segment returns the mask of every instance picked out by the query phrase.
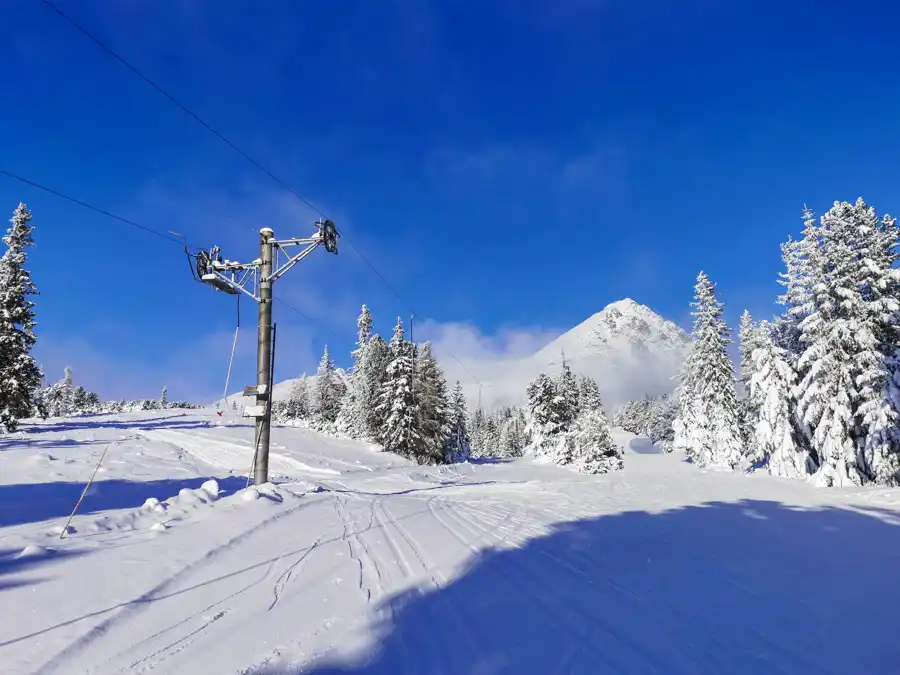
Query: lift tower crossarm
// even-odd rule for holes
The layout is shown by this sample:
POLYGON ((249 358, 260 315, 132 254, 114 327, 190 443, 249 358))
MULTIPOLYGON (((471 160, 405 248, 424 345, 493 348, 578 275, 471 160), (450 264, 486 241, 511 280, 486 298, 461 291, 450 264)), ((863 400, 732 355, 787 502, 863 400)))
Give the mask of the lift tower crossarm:
POLYGON ((277 268, 268 279, 273 282, 279 278, 292 268, 299 262, 306 257, 323 242, 321 235, 314 235, 313 237, 304 239, 291 239, 273 242, 276 249, 284 250, 296 246, 306 246, 303 250, 292 256, 285 251, 287 257, 287 261, 277 268))

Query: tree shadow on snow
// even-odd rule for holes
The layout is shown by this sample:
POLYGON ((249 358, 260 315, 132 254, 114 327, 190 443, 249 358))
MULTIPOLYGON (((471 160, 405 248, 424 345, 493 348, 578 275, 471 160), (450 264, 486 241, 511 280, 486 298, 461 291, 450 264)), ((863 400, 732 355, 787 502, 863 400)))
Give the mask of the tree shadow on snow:
MULTIPOLYGON (((84 489, 86 482, 50 482, 42 483, 0 485, 0 527, 40 522, 45 520, 68 517, 84 489)), ((149 497, 164 499, 177 495, 181 489, 197 489, 209 478, 198 478, 137 481, 114 479, 94 481, 78 511, 79 515, 114 509, 140 508, 149 497)), ((221 497, 245 487, 247 478, 230 476, 216 479, 222 492, 221 497)))
MULTIPOLYGON (((407 593, 385 602, 384 622, 369 628, 378 647, 366 663, 328 656, 301 671, 318 675, 475 674, 610 674, 717 675, 773 673, 851 675, 894 675, 900 671, 900 647, 895 630, 900 623, 900 527, 873 516, 843 509, 802 510, 766 500, 685 507, 660 513, 630 512, 557 525, 551 534, 529 540, 522 547, 479 554, 459 576, 439 589, 407 593)), ((496 526, 470 521, 445 510, 446 531, 465 541, 487 536, 496 526)), ((255 671, 255 675, 285 675, 299 672, 298 668, 271 665, 255 671)))
MULTIPOLYGON (((186 412, 175 415, 129 420, 113 415, 103 415, 66 418, 59 421, 39 421, 23 424, 21 432, 27 434, 54 432, 68 432, 82 430, 101 429, 142 430, 165 429, 189 429, 206 428, 212 424, 212 420, 194 419, 185 420, 186 412)), ((12 437, 7 443, 14 445, 17 439, 12 437)))
POLYGON ((62 551, 47 549, 34 550, 23 556, 23 549, 0 549, 0 591, 20 586, 32 586, 43 581, 46 577, 26 577, 14 576, 25 572, 29 572, 66 558, 78 557, 86 552, 62 551))
POLYGON ((642 437, 636 437, 629 440, 629 449, 636 454, 662 454, 663 451, 650 440, 650 439, 642 437))

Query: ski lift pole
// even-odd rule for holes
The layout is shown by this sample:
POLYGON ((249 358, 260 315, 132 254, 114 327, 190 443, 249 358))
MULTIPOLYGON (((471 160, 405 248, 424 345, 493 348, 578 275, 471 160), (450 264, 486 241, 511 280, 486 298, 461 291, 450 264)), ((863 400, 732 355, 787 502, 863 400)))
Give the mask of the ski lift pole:
MULTIPOLYGON (((311 237, 276 240, 272 229, 267 227, 260 230, 260 257, 250 263, 242 263, 222 257, 218 246, 187 255, 197 268, 191 267, 195 279, 220 291, 233 295, 245 294, 258 303, 257 385, 244 388, 244 396, 254 396, 256 405, 242 410, 242 416, 255 418, 255 443, 257 447, 251 473, 255 484, 268 482, 268 458, 269 454, 272 386, 274 379, 273 350, 272 291, 273 283, 289 271, 320 245, 329 253, 337 255, 339 235, 332 220, 325 219, 314 222, 317 230, 311 237), (279 250, 286 256, 283 262, 275 256, 279 250)), ((226 380, 226 394, 236 344, 237 328, 226 380)))
MULTIPOLYGON (((260 265, 259 272, 257 382, 256 406, 265 406, 264 410, 269 411, 268 403, 271 396, 271 386, 270 377, 271 373, 272 321, 272 282, 274 243, 274 231, 270 228, 262 228, 260 232, 260 265)), ((270 436, 270 416, 266 414, 256 419, 256 429, 259 447, 254 465, 254 484, 259 485, 268 482, 268 467, 270 436)))

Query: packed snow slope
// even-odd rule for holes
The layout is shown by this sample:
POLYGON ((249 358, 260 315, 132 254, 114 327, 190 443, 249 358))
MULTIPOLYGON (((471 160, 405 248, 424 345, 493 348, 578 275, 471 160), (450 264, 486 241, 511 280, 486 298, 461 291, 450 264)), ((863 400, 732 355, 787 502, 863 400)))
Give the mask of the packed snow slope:
MULTIPOLYGON (((436 356, 451 381, 460 379, 470 408, 476 407, 480 398, 483 407, 489 411, 505 405, 518 405, 524 403, 527 384, 541 372, 554 376, 559 373, 563 354, 576 374, 585 374, 596 378, 607 406, 615 406, 646 394, 655 395, 671 392, 682 363, 691 343, 691 337, 678 326, 631 299, 614 302, 533 354, 523 358, 496 360, 463 359, 465 370, 449 355, 441 353, 440 343, 435 346, 436 356), (471 374, 475 375, 482 387, 472 379, 471 374)), ((286 380, 275 385, 273 392, 277 400, 288 399, 295 380, 286 380)), ((248 404, 249 400, 236 394, 228 397, 228 407, 234 402, 248 404)))
POLYGON ((146 413, 42 422, 0 440, 0 671, 6 675, 33 673, 350 674, 617 674, 709 675, 790 673, 891 675, 898 673, 900 609, 900 496, 892 490, 826 491, 769 477, 701 471, 675 456, 661 455, 646 441, 620 432, 617 437, 626 447, 625 470, 607 476, 582 476, 526 459, 422 468, 363 444, 290 428, 274 429, 271 464, 275 484, 244 490, 253 430, 238 418, 146 413), (105 448, 104 462, 65 539, 58 534, 105 448))

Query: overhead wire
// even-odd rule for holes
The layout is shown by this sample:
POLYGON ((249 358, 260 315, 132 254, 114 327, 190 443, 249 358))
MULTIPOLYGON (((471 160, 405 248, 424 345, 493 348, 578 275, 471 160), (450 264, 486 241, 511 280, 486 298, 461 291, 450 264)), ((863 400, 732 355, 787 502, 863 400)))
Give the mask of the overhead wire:
MULTIPOLYGON (((0 168, 0 176, 4 176, 40 190, 124 224, 182 246, 186 245, 184 239, 180 238, 141 224, 135 221, 94 205, 90 203, 59 191, 10 171, 0 168)), ((275 297, 276 300, 325 332, 338 337, 336 333, 328 328, 318 321, 282 299, 275 297)))
MULTIPOLYGON (((228 146, 256 168, 323 218, 327 218, 324 212, 236 144, 171 94, 163 87, 149 77, 65 12, 50 0, 41 0, 45 5, 90 40, 182 111, 228 146)), ((397 290, 350 238, 341 232, 342 238, 385 285, 401 303, 408 304, 397 290)), ((448 355, 483 389, 483 385, 470 371, 450 350, 445 349, 448 355)), ((304 317, 302 312, 292 308, 304 317)))
POLYGON ((84 201, 73 197, 4 169, 0 169, 0 174, 68 201, 108 217, 164 239, 183 245, 183 241, 171 235, 140 224, 134 221, 115 214, 84 201))

